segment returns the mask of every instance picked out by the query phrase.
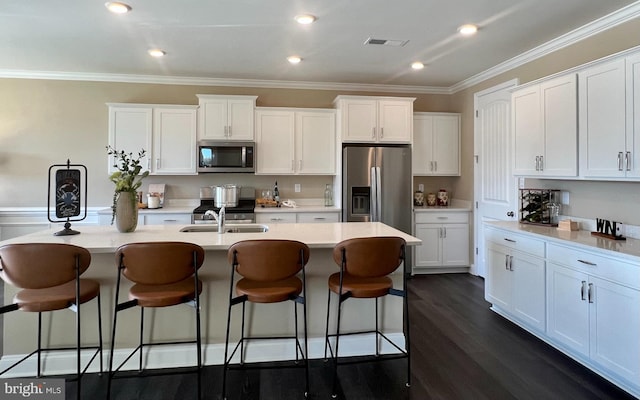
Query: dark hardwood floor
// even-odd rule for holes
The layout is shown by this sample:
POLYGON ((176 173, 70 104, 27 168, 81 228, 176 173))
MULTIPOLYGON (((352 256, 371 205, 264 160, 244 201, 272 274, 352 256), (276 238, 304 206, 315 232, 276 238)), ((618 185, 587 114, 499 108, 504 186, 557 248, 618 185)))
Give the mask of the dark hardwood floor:
MULTIPOLYGON (((405 360, 340 366, 339 398, 356 400, 385 399, 462 399, 466 400, 549 399, 602 399, 621 400, 634 398, 490 310, 483 294, 484 281, 480 278, 464 274, 417 276, 409 280, 412 351, 412 388, 405 388, 405 360)), ((228 399, 303 399, 304 383, 304 369, 274 370, 230 371, 228 399)), ((141 377, 114 380, 112 400, 145 399, 195 399, 196 378, 194 374, 141 377)), ((331 363, 325 363, 321 360, 311 360, 311 399, 329 399, 332 379, 331 363)), ((219 365, 203 368, 203 399, 220 399, 222 369, 219 365)), ((104 399, 106 394, 106 375, 90 374, 83 379, 82 395, 84 399, 104 399)), ((75 382, 67 382, 67 399, 74 399, 76 392, 75 382)))

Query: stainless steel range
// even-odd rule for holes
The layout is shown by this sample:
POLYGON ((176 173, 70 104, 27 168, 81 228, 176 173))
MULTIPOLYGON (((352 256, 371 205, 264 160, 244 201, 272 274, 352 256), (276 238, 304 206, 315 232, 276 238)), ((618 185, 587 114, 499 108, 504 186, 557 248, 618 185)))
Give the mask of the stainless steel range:
MULTIPOLYGON (((255 202, 255 188, 251 187, 241 187, 237 205, 234 207, 225 207, 225 213, 227 222, 232 223, 255 223, 255 216, 254 212, 255 202)), ((212 224, 216 221, 210 216, 205 215, 206 211, 212 210, 218 213, 220 208, 215 206, 215 198, 200 198, 201 204, 192 211, 192 224, 212 224)))

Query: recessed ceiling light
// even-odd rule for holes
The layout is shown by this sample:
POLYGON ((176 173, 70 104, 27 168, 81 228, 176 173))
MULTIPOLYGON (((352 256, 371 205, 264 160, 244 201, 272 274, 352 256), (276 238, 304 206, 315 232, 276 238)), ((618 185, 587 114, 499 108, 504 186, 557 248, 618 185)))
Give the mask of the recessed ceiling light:
POLYGON ((424 64, 421 62, 414 62, 411 64, 411 68, 415 70, 420 70, 424 68, 424 64))
POLYGON ((475 25, 471 24, 465 24, 458 28, 458 30, 461 34, 466 35, 472 35, 476 33, 478 29, 479 28, 475 25))
POLYGON ((310 24, 316 21, 317 18, 315 16, 308 14, 304 14, 300 15, 296 15, 295 19, 299 24, 310 24))
POLYGON ((104 4, 108 10, 114 13, 121 14, 127 13, 127 12, 131 11, 132 8, 128 5, 124 3, 116 2, 108 2, 104 4))
POLYGON ((149 51, 148 49, 148 54, 152 56, 153 57, 162 57, 167 54, 166 53, 166 52, 160 49, 150 49, 149 51))
POLYGON ((297 64, 301 62, 302 60, 302 58, 298 56, 290 56, 288 57, 287 58, 288 62, 292 64, 297 64))

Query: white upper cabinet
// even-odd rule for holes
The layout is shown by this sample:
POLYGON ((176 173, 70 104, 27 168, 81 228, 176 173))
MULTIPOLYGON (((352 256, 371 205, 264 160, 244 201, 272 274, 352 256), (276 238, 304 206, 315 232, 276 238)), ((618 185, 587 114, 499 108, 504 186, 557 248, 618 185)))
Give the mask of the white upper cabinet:
POLYGON ((330 175, 335 174, 335 110, 309 109, 257 108, 256 113, 257 174, 307 174, 330 175))
MULTIPOLYGON (((136 155, 141 149, 145 149, 147 153, 146 157, 141 160, 143 169, 149 170, 150 174, 157 175, 187 175, 196 174, 196 160, 195 156, 197 115, 197 106, 181 105, 122 104, 109 104, 109 144, 117 150, 136 155)), ((108 162, 108 173, 110 174, 118 170, 114 167, 115 159, 111 155, 108 162)))
POLYGON ((411 143, 412 138, 413 108, 414 98, 402 98, 355 96, 338 96, 334 102, 338 110, 338 124, 343 142, 381 143, 411 143))
POLYGON ((187 108, 174 108, 160 107, 154 108, 153 114, 152 157, 151 173, 161 175, 170 175, 174 174, 183 175, 196 174, 196 142, 197 106, 187 108))
POLYGON ((200 107, 199 112, 199 125, 197 139, 202 140, 249 141, 254 141, 254 113, 257 96, 237 96, 215 95, 197 95, 200 107))
POLYGON ((570 74, 517 90, 512 94, 512 109, 514 140, 514 175, 560 177, 577 177, 577 83, 575 74, 570 74))
POLYGON ((631 169, 629 158, 632 148, 627 149, 626 144, 627 140, 626 89, 625 59, 619 59, 589 68, 579 73, 579 135, 580 157, 580 176, 588 178, 622 178, 626 176, 627 169, 631 169))
POLYGON ((413 119, 413 143, 412 166, 413 175, 427 175, 460 176, 460 115, 444 113, 415 113, 413 119))

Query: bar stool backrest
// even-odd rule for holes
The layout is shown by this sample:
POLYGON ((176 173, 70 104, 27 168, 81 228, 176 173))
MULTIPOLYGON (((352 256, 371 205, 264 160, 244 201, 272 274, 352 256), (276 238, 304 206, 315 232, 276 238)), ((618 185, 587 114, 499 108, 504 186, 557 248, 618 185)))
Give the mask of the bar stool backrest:
POLYGON ((309 249, 307 245, 298 241, 288 240, 269 240, 246 240, 235 243, 228 251, 228 259, 231 264, 236 266, 236 271, 245 278, 256 281, 275 281, 285 279, 295 275, 305 266, 309 258, 309 249))
POLYGON ((345 270, 350 276, 366 278, 381 277, 388 275, 396 270, 400 265, 404 258, 404 254, 405 240, 399 237, 368 237, 364 238, 357 238, 345 240, 339 243, 334 247, 333 254, 334 261, 340 266, 344 265, 345 270))
POLYGON ((61 285, 76 279, 76 262, 79 268, 78 275, 86 271, 91 262, 91 255, 87 249, 75 245, 60 243, 26 243, 24 244, 11 244, 0 247, 0 268, 2 268, 1 276, 4 281, 16 287, 23 289, 42 289, 61 285))
POLYGON ((196 244, 183 242, 142 242, 122 245, 116 251, 116 258, 118 265, 123 267, 123 275, 132 282, 147 285, 159 285, 176 283, 194 275, 194 251, 196 255, 195 268, 199 270, 204 260, 204 250, 196 244))

